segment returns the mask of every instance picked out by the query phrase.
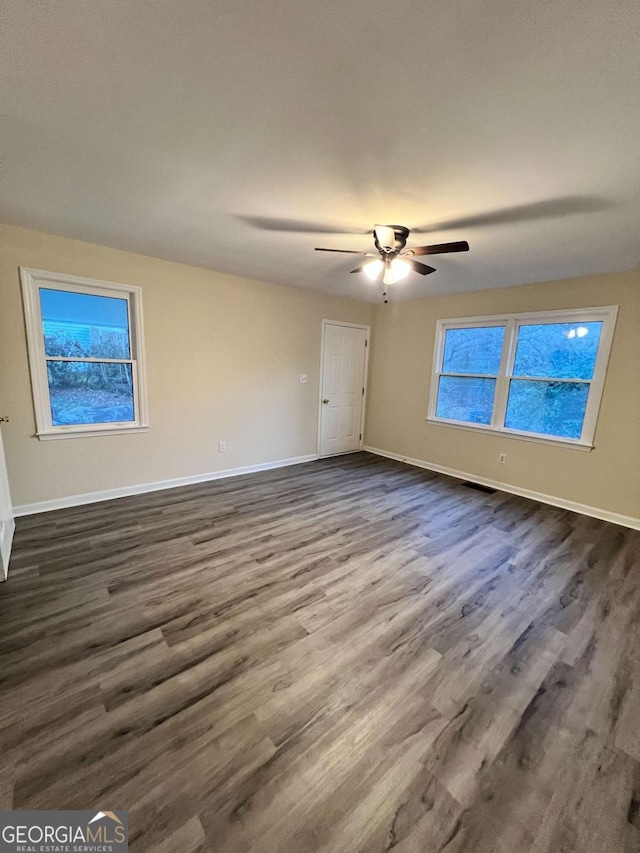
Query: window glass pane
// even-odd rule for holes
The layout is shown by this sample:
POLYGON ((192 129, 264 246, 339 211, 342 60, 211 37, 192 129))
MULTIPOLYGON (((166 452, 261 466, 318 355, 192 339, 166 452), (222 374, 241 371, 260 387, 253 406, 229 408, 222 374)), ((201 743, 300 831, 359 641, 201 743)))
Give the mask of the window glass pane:
POLYGON ((533 432, 560 437, 579 439, 581 435, 590 384, 547 381, 511 380, 505 422, 507 428, 533 432))
POLYGON ((445 333, 445 341, 442 370, 443 373, 465 373, 488 374, 496 375, 499 371, 505 327, 492 327, 447 329, 445 333))
POLYGON ((47 368, 53 426, 80 424, 127 422, 135 420, 132 375, 132 366, 128 364, 47 361, 47 368))
POLYGON ((40 302, 46 355, 51 356, 112 358, 130 358, 128 312, 126 299, 90 295, 81 293, 40 288, 40 302))
POLYGON ((602 326, 602 322, 575 322, 554 324, 522 325, 519 330, 515 362, 513 374, 517 376, 529 376, 586 379, 592 379, 602 326))
POLYGON ((493 379, 440 376, 436 413, 437 417, 483 424, 489 424, 491 420, 496 381, 493 379))

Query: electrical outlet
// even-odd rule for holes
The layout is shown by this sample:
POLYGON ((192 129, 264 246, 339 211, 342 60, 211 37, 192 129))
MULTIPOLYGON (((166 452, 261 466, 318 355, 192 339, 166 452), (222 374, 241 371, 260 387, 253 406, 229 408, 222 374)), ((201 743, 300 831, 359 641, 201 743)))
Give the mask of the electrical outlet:
POLYGON ((300 383, 302 384, 306 384, 308 380, 307 374, 300 374, 300 383))
POLYGON ((219 441, 218 446, 218 452, 221 453, 225 453, 226 451, 226 441, 219 441))
POLYGON ((506 463, 506 453, 500 453, 499 456, 499 463, 503 463, 502 464, 506 463))

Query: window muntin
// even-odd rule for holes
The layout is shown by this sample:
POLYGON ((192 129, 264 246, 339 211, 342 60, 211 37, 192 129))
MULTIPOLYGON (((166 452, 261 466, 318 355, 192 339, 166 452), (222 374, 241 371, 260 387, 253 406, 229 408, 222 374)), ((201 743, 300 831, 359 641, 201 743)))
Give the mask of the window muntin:
POLYGON ((496 386, 500 366, 505 327, 500 325, 483 327, 447 328, 444 332, 442 367, 439 372, 436 416, 443 419, 456 420, 487 425, 491 423, 496 386))
POLYGON ((505 421, 505 428, 576 440, 581 439, 588 401, 590 384, 595 368, 602 329, 602 321, 571 323, 518 323, 516 330, 516 350, 512 375, 510 380, 505 421), (563 381, 547 381, 551 379, 563 381))
POLYGON ((139 288, 84 279, 52 273, 21 269, 38 437, 47 438, 130 431, 147 427, 143 342, 141 292, 139 288))
POLYGON ((593 437, 617 311, 616 307, 454 320, 438 321, 428 419, 445 423, 567 443, 592 446, 593 437))

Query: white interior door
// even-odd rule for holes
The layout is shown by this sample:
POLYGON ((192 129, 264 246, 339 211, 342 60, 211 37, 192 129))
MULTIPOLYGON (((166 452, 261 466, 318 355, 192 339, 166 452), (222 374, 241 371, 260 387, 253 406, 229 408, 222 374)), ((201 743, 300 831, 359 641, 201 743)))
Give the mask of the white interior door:
POLYGON ((0 580, 5 580, 7 576, 8 570, 9 560, 15 525, 11 500, 1 432, 0 429, 0 559, 2 570, 0 574, 0 580))
POLYGON ((368 333, 367 329, 328 322, 324 324, 320 416, 319 456, 326 456, 355 451, 360 448, 364 397, 366 352, 368 333))

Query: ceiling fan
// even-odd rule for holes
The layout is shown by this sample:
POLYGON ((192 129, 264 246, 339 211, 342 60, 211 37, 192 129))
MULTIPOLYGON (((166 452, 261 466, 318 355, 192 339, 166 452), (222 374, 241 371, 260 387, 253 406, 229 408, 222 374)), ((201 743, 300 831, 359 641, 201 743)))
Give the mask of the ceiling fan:
POLYGON ((351 250, 316 248, 317 251, 357 254, 375 259, 354 269, 351 273, 364 272, 367 277, 373 281, 379 280, 381 275, 385 288, 383 294, 384 302, 387 303, 387 286, 403 279, 412 271, 425 275, 435 272, 435 268, 414 260, 415 256, 469 251, 469 242, 462 241, 410 248, 405 248, 410 231, 407 227, 396 225, 375 225, 373 231, 374 241, 379 257, 374 252, 362 252, 351 250))

